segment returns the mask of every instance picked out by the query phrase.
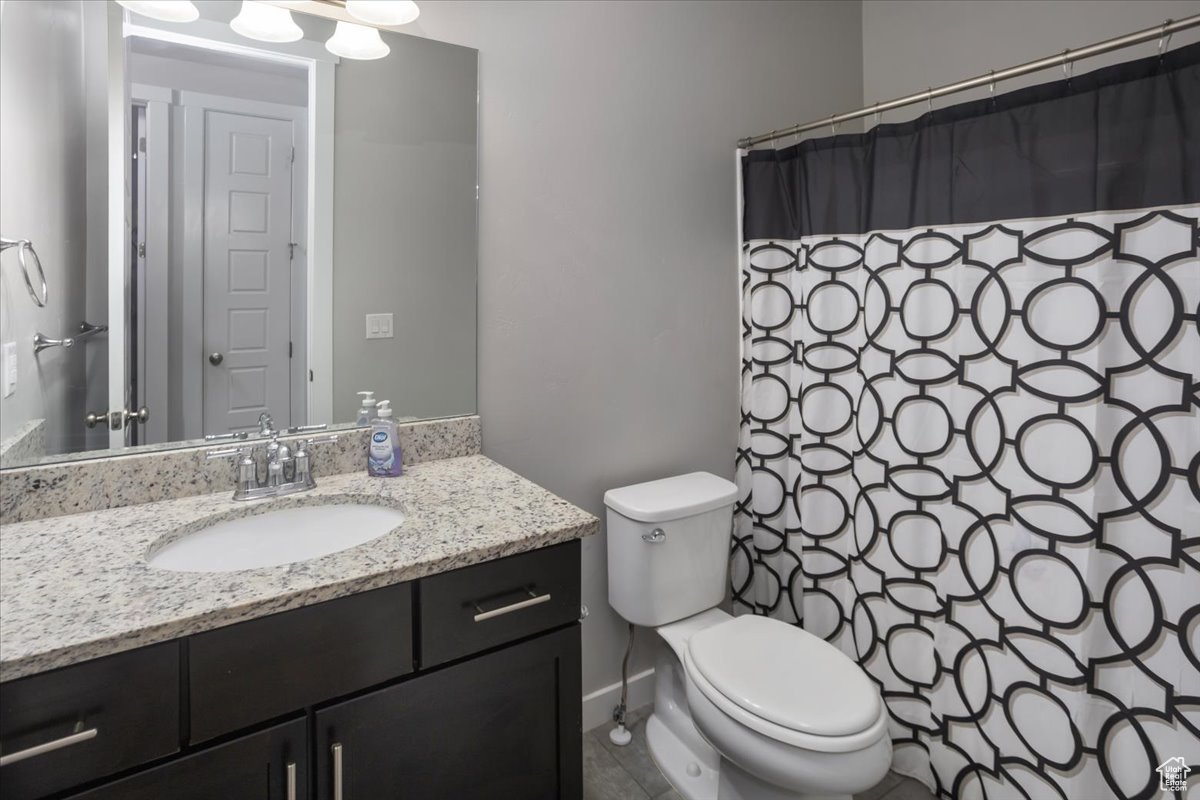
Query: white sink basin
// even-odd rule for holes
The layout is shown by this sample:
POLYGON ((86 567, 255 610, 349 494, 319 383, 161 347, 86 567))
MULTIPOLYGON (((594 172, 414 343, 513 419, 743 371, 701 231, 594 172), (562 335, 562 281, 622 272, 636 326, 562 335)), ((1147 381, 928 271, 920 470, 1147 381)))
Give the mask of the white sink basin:
POLYGON ((365 504, 339 504, 292 507, 255 515, 222 521, 188 534, 152 552, 147 560, 150 565, 162 569, 187 572, 224 572, 282 565, 308 560, 354 547, 379 537, 399 527, 405 519, 404 513, 395 509, 365 504))

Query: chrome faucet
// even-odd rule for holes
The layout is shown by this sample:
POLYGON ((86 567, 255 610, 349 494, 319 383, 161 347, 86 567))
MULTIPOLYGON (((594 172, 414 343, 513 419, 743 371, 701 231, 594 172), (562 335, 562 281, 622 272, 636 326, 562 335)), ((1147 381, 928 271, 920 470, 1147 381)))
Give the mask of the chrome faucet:
MULTIPOLYGON (((311 468, 311 460, 308 450, 312 445, 337 442, 337 435, 299 440, 294 453, 286 442, 279 442, 280 432, 270 428, 271 422, 269 415, 264 414, 266 426, 270 429, 270 442, 265 445, 266 481, 260 481, 258 463, 255 456, 260 444, 250 444, 228 449, 208 451, 205 459, 228 458, 237 458, 237 475, 233 500, 249 500, 286 495, 313 489, 316 484, 311 468)), ((318 426, 304 426, 310 429, 318 426)), ((260 417, 260 427, 263 421, 260 417)))

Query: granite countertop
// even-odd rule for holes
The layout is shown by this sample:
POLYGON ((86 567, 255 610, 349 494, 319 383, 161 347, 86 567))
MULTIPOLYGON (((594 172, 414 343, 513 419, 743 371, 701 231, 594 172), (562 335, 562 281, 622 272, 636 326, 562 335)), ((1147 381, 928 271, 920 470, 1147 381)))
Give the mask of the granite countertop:
POLYGON ((408 468, 401 478, 371 478, 360 472, 322 477, 313 491, 283 498, 234 503, 231 491, 22 522, 0 527, 0 681, 6 681, 74 663, 444 571, 587 536, 598 531, 598 519, 481 455, 419 463, 408 468), (287 565, 221 573, 174 572, 150 567, 144 559, 152 546, 209 517, 226 518, 303 505, 366 502, 403 509, 407 517, 400 528, 362 545, 311 560, 287 565))

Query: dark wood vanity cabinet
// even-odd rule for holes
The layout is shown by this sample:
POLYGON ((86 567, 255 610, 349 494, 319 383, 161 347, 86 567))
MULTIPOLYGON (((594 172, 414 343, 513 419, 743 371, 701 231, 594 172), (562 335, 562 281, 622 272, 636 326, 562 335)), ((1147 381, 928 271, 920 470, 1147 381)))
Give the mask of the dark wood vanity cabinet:
POLYGON ((400 584, 229 626, 188 638, 189 743, 197 744, 319 702, 406 675, 414 670, 412 631, 412 584, 400 584))
POLYGON ((112 774, 179 751, 180 673, 179 648, 176 643, 162 643, 90 661, 0 685, 0 798, 17 800, 47 796, 100 776, 112 774))
POLYGON ((308 741, 306 720, 298 719, 178 758, 161 765, 103 785, 95 789, 71 796, 73 800, 213 800, 306 800, 309 796, 308 741))
POLYGON ((582 793, 579 541, 575 541, 281 613, 0 684, 0 800, 71 797, 77 800, 375 800, 379 798, 502 798, 579 800, 582 793), (40 746, 94 730, 80 740, 42 752, 40 746))
POLYGON ((372 798, 402 797, 408 800, 493 800, 497 798, 544 800, 581 797, 581 698, 579 625, 574 625, 516 646, 501 649, 315 712, 317 800, 368 800, 372 798))

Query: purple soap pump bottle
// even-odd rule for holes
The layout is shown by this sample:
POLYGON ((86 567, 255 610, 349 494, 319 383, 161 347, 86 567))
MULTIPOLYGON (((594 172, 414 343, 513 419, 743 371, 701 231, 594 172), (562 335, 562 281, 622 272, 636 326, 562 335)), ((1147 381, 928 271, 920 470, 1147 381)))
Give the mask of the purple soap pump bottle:
POLYGON ((377 477, 396 477, 402 474, 402 454, 397 432, 397 425, 392 419, 393 413, 388 400, 382 400, 376 405, 377 415, 371 422, 368 456, 368 474, 377 477))

